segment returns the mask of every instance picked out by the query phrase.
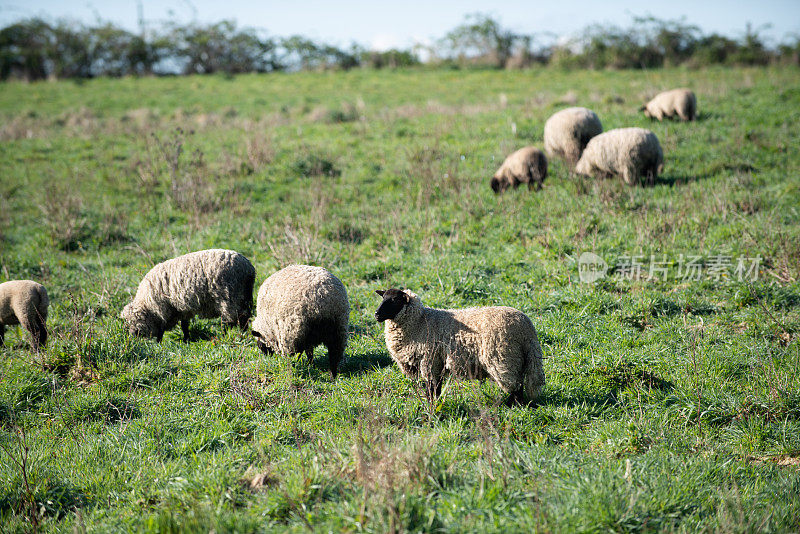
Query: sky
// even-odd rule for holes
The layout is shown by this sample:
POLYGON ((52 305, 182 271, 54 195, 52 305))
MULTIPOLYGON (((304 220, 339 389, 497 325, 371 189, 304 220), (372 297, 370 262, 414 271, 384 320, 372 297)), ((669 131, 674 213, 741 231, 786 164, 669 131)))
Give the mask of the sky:
POLYGON ((49 19, 69 18, 91 23, 99 19, 133 30, 138 27, 137 4, 141 4, 146 22, 173 21, 183 23, 195 21, 205 24, 231 18, 241 26, 265 29, 270 35, 283 36, 299 34, 317 41, 343 46, 355 41, 372 49, 407 48, 416 43, 430 43, 463 21, 466 14, 480 12, 493 16, 505 27, 516 32, 551 36, 547 41, 574 36, 583 28, 594 23, 631 26, 633 16, 652 15, 661 19, 678 19, 685 16, 687 22, 698 26, 706 33, 716 32, 735 38, 742 36, 749 21, 772 45, 800 36, 800 0, 767 0, 755 1, 733 0, 675 0, 655 2, 620 0, 593 1, 589 0, 554 0, 547 1, 497 0, 492 2, 469 0, 448 0, 362 1, 356 0, 314 1, 264 0, 260 2, 241 0, 125 0, 83 1, 57 0, 0 0, 0 27, 20 19, 37 16, 49 19))

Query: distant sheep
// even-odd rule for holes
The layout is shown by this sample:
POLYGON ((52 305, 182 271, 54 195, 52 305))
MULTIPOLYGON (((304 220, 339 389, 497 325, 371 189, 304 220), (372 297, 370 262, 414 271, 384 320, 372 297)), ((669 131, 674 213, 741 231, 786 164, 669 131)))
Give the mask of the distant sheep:
POLYGON ((624 182, 629 185, 633 185, 639 182, 639 178, 644 177, 648 183, 653 183, 658 174, 663 171, 663 153, 659 141, 652 131, 640 128, 623 128, 608 131, 593 138, 586 147, 575 169, 576 173, 588 176, 601 177, 621 176, 624 182))
POLYGON ((672 118, 677 115, 682 121, 692 121, 696 119, 697 107, 696 96, 690 89, 682 88, 663 92, 657 95, 645 105, 640 108, 648 118, 656 119, 660 121, 666 118, 672 118))
POLYGON ((291 265, 273 274, 265 280, 258 291, 257 304, 257 315, 252 324, 252 333, 256 338, 258 347, 267 355, 275 352, 286 355, 305 353, 310 362, 313 358, 313 350, 317 345, 324 344, 328 350, 330 374, 335 378, 347 344, 350 307, 346 289, 339 279, 324 268, 305 265, 291 265))
POLYGON ((390 289, 375 291, 383 300, 375 314, 376 321, 385 323, 386 344, 391 356, 405 375, 414 378, 421 377, 425 384, 428 397, 432 399, 440 396, 442 381, 448 372, 458 377, 481 380, 490 377, 509 395, 507 403, 534 401, 539 396, 545 382, 542 364, 542 351, 533 323, 523 312, 509 307, 481 307, 461 309, 437 309, 425 307, 417 295, 407 290, 390 289))
POLYGON ((39 283, 29 280, 16 280, 0 283, 0 346, 4 345, 5 326, 19 324, 31 334, 31 345, 34 350, 38 350, 46 344, 47 338, 46 320, 48 313, 49 299, 46 289, 39 283))
POLYGON ((490 186, 495 193, 501 193, 510 187, 517 188, 520 184, 527 183, 529 189, 541 189, 543 182, 547 175, 547 160, 544 154, 537 148, 530 146, 518 150, 508 156, 490 181, 490 186))
POLYGON ((586 108, 580 107, 570 107, 553 114, 546 122, 544 128, 544 142, 545 150, 549 158, 559 157, 563 159, 571 170, 573 170, 588 142, 595 136, 603 132, 603 128, 600 120, 594 112, 586 108))
POLYGON ((155 337, 160 343, 164 333, 180 322, 184 341, 189 341, 189 320, 194 316, 205 318, 221 317, 223 324, 230 326, 237 325, 244 330, 251 315, 255 269, 246 257, 232 250, 211 249, 186 254, 157 264, 144 276, 131 303, 123 308, 121 315, 132 335, 143 337, 155 337))

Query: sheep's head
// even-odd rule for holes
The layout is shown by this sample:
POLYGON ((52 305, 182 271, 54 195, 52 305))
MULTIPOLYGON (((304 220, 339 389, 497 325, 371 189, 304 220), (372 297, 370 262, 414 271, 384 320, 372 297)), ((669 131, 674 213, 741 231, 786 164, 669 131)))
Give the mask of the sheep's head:
POLYGON ((379 322, 395 319, 402 309, 412 301, 412 296, 401 290, 392 288, 385 290, 376 290, 376 293, 383 298, 383 300, 375 313, 375 319, 379 322))
POLYGON ((508 186, 508 182, 505 177, 502 173, 498 171, 492 178, 490 182, 490 186, 494 193, 496 194, 503 193, 508 186))
POLYGON ((575 166, 574 173, 586 176, 591 176, 592 171, 592 167, 587 158, 582 156, 578 161, 575 166))
POLYGON ((137 307, 132 303, 125 306, 121 312, 120 317, 125 323, 131 335, 139 337, 158 337, 159 333, 158 322, 156 316, 145 308, 137 307))
POLYGON ((269 356, 273 354, 273 352, 268 344, 264 335, 260 332, 252 328, 251 333, 255 338, 257 346, 265 355, 269 356))

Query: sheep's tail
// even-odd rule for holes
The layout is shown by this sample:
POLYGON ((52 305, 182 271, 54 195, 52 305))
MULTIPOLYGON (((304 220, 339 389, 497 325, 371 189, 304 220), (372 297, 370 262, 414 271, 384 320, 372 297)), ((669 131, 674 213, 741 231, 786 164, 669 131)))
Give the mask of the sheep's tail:
POLYGON ((532 339, 525 349, 525 365, 523 370, 522 389, 522 394, 524 402, 530 402, 536 400, 540 395, 545 382, 545 378, 543 370, 543 353, 534 327, 532 339))

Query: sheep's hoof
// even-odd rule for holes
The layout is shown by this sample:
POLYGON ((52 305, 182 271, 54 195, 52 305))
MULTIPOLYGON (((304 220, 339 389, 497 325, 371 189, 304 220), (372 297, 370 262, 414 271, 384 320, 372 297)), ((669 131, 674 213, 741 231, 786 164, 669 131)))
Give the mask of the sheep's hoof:
POLYGON ((525 405, 524 400, 522 397, 522 392, 519 390, 510 394, 506 400, 504 404, 508 407, 518 406, 525 405))

